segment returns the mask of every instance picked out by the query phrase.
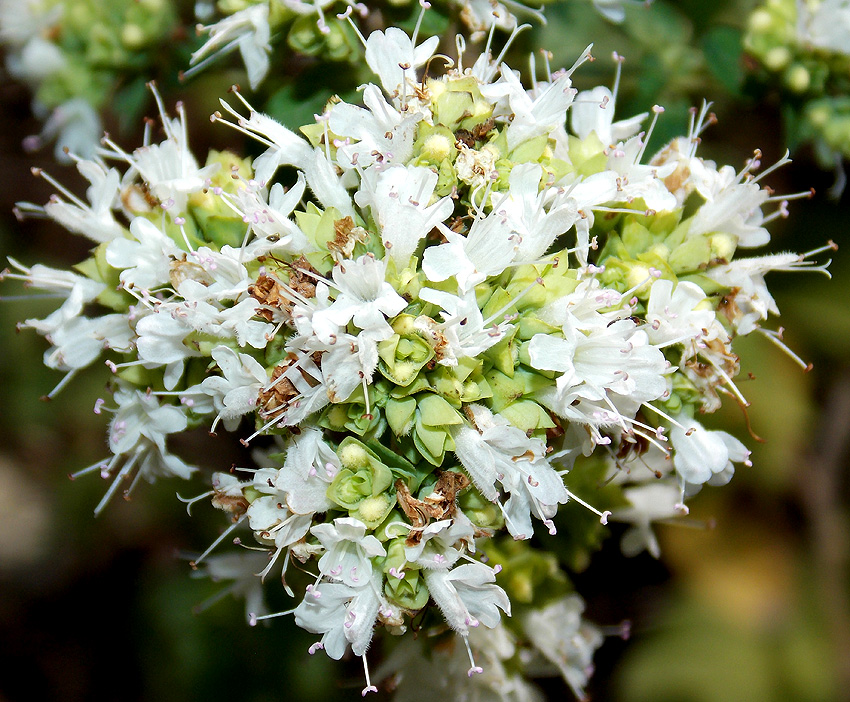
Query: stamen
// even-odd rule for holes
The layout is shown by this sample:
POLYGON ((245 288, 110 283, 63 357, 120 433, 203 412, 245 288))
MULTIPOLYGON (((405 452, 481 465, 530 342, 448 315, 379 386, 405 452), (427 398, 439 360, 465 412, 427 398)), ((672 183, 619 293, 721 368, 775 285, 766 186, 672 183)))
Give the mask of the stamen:
MULTIPOLYGON (((95 508, 94 515, 96 518, 114 495, 119 485, 129 474, 143 453, 143 449, 138 449, 126 462, 114 479, 104 496, 95 508)), ((110 462, 110 467, 115 463, 110 462)))
POLYGON ((514 28, 505 43, 500 53, 493 63, 494 67, 500 66, 508 50, 519 34, 525 30, 531 28, 531 25, 527 24, 522 24, 514 28))
POLYGON ((66 373, 66 374, 49 393, 41 398, 44 400, 52 400, 73 378, 77 373, 79 369, 75 369, 66 373))
POLYGON ((288 610, 262 615, 258 615, 255 613, 249 613, 249 626, 256 626, 257 622, 288 615, 294 613, 295 609, 288 610))
POLYGON ((790 163, 792 161, 789 157, 790 151, 786 150, 785 154, 775 163, 757 176, 753 177, 751 181, 752 183, 756 183, 760 180, 779 168, 790 163))
MULTIPOLYGON (((106 459, 102 459, 85 468, 79 470, 73 473, 69 473, 68 476, 69 480, 73 481, 82 476, 97 471, 102 471, 110 466, 107 464, 106 459)), ((114 463, 118 457, 114 455, 111 459, 111 463, 114 463)))
POLYGON ((568 496, 573 500, 595 514, 600 517, 600 523, 607 526, 608 518, 611 516, 612 512, 607 510, 602 512, 583 500, 574 493, 568 490, 567 489, 568 496))
POLYGON ((238 48, 241 37, 237 37, 192 66, 188 69, 180 72, 180 77, 181 81, 192 77, 214 62, 227 55, 238 48))
POLYGON ((42 178, 52 185, 57 190, 69 200, 78 207, 86 211, 90 211, 90 206, 82 201, 75 195, 41 168, 34 167, 30 169, 34 176, 42 178))
POLYGON ((378 691, 377 687, 372 684, 370 677, 367 660, 364 653, 361 657, 363 662, 365 678, 366 678, 366 686, 361 692, 361 694, 364 698, 369 692, 373 692, 377 693, 378 691))
POLYGON ((422 2, 420 6, 421 7, 413 32, 411 36, 411 45, 415 48, 417 43, 418 33, 421 27, 421 24, 427 9, 430 8, 430 3, 422 2))
POLYGON ((467 651, 470 663, 470 667, 467 672, 469 678, 476 674, 481 674, 484 672, 482 667, 476 665, 471 648, 468 641, 468 636, 462 636, 463 641, 467 651))
POLYGON ((616 63, 616 69, 614 83, 612 90, 612 100, 615 106, 618 94, 622 71, 622 67, 625 61, 625 57, 622 56, 615 51, 611 54, 613 59, 616 63))
POLYGON ((718 373, 726 382, 732 390, 735 396, 737 397, 744 407, 749 407, 750 403, 747 401, 734 383, 731 378, 717 363, 714 359, 709 356, 703 357, 713 366, 718 373))
POLYGON ((459 73, 463 73, 463 68, 462 64, 463 56, 466 46, 465 38, 461 34, 457 34, 455 37, 456 48, 457 54, 457 69, 459 73))
POLYGON ((776 331, 764 329, 756 326, 756 330, 772 343, 782 350, 790 359, 798 365, 806 372, 812 371, 813 364, 805 362, 801 357, 794 352, 786 345, 782 339, 782 328, 776 331))
POLYGON ((190 566, 194 571, 200 563, 231 533, 243 522, 246 516, 243 514, 220 535, 196 560, 190 562, 190 566))
POLYGON ((665 111, 663 107, 655 104, 652 108, 653 115, 654 115, 651 123, 643 139, 641 147, 634 163, 640 163, 642 160, 646 149, 649 144, 651 137, 660 115, 665 111))

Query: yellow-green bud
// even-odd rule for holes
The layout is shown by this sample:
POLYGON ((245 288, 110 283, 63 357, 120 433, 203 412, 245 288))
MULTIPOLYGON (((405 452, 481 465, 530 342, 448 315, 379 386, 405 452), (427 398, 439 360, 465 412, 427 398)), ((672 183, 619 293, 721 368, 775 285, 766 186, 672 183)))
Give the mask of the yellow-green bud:
POLYGON ((136 24, 130 23, 124 25, 121 31, 121 41, 125 47, 132 50, 141 48, 144 45, 146 37, 141 27, 136 24))
POLYGON ((338 451, 338 455, 343 466, 353 470, 368 466, 370 458, 365 448, 357 442, 352 441, 346 445, 341 445, 338 451))
POLYGON ((800 64, 796 64, 787 71, 785 77, 785 81, 789 88, 795 92, 800 93, 804 93, 811 86, 811 76, 808 70, 800 64))
POLYGON ((774 22, 772 14, 765 9, 759 8, 751 14, 748 24, 751 31, 756 32, 766 32, 771 28, 774 22))
POLYGON ((783 69, 790 62, 792 57, 790 51, 787 47, 779 46, 771 49, 766 53, 763 59, 765 66, 770 69, 776 71, 783 69))
POLYGON ((439 162, 453 155, 455 149, 453 141, 447 137, 444 133, 438 132, 427 137, 422 146, 421 155, 431 161, 439 162))

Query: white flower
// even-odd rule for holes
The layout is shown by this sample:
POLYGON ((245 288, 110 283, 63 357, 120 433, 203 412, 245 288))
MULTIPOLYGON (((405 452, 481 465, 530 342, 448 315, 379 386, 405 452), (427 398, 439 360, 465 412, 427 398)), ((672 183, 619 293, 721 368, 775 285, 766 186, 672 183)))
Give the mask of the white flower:
POLYGON ((690 342, 704 337, 709 338, 725 334, 716 321, 714 311, 708 303, 704 291, 694 283, 687 281, 680 281, 674 286, 673 282, 665 279, 658 279, 652 285, 645 315, 646 324, 643 328, 647 335, 650 344, 660 348, 673 344, 684 344, 683 356, 687 358, 695 355, 696 350, 690 342))
MULTIPOLYGON (((457 4, 462 4, 461 19, 471 32, 470 39, 477 41, 486 35, 492 25, 503 31, 511 32, 517 27, 517 18, 507 8, 505 4, 492 0, 456 0, 457 4)), ((521 9, 531 11, 517 3, 521 9)), ((511 6, 517 6, 512 1, 511 6)))
POLYGON ((238 252, 241 260, 254 260, 271 251, 295 255, 311 250, 311 245, 299 227, 289 217, 302 198, 306 187, 305 175, 299 171, 295 185, 285 191, 280 183, 273 184, 266 199, 264 188, 260 187, 257 181, 249 181, 245 187, 238 188, 234 196, 222 195, 230 207, 241 216, 256 238, 238 252))
MULTIPOLYGON (((200 389, 212 397, 218 414, 216 421, 223 419, 228 430, 236 429, 234 421, 256 408, 260 392, 268 380, 265 368, 249 355, 238 353, 228 346, 218 346, 211 351, 211 355, 221 369, 223 376, 209 376, 201 382, 200 389)), ((215 423, 210 430, 214 431, 215 423)))
POLYGON ((95 509, 95 515, 99 514, 115 493, 120 485, 135 471, 135 476, 124 495, 129 495, 142 477, 151 483, 158 477, 178 477, 187 478, 197 469, 168 452, 165 443, 167 434, 182 432, 189 422, 182 408, 170 405, 161 405, 155 396, 120 385, 114 395, 117 406, 109 426, 108 443, 113 455, 108 461, 99 462, 75 475, 80 475, 98 468, 104 478, 114 476, 113 482, 95 509))
POLYGON ((457 456, 479 490, 486 499, 497 500, 495 481, 499 481, 510 496, 504 508, 507 528, 514 538, 521 539, 531 538, 533 531, 530 517, 531 513, 543 521, 551 531, 554 527, 551 522, 559 504, 565 504, 570 498, 561 478, 545 458, 546 445, 538 439, 531 439, 522 431, 481 405, 468 405, 476 427, 460 425, 451 428, 457 456))
POLYGON ((624 488, 623 494, 631 506, 612 509, 611 521, 628 522, 633 526, 622 535, 621 549, 625 556, 634 556, 646 550, 655 558, 660 558, 660 547, 651 525, 654 521, 670 519, 682 513, 680 488, 673 483, 652 481, 641 485, 624 488))
POLYGON ((372 638, 374 625, 383 601, 378 594, 380 586, 379 577, 376 573, 373 581, 368 581, 358 589, 341 582, 322 581, 310 588, 294 612, 296 624, 305 630, 322 635, 321 646, 331 659, 340 660, 350 643, 355 655, 362 656, 366 651, 372 638))
POLYGON ((77 97, 68 100, 52 110, 46 120, 40 134, 27 137, 23 143, 24 149, 31 150, 40 148, 45 144, 55 139, 54 156, 61 164, 71 161, 70 153, 85 158, 90 158, 94 156, 98 148, 103 129, 100 117, 90 103, 83 98, 77 97))
MULTIPOLYGON (((770 235, 762 225, 763 215, 760 208, 767 200, 769 196, 745 170, 738 174, 730 165, 716 169, 713 163, 698 159, 692 159, 690 165, 692 182, 697 190, 706 200, 690 220, 689 236, 715 232, 729 233, 737 237, 739 246, 749 248, 762 246, 769 242, 770 235)), ((783 159, 776 166, 780 165, 788 159, 783 159)))
POLYGON ((10 75, 18 80, 27 82, 36 87, 52 75, 59 72, 68 66, 68 61, 62 51, 57 45, 41 36, 34 36, 21 47, 20 53, 9 52, 6 58, 6 66, 10 75))
POLYGON ((512 168, 509 178, 510 188, 505 196, 491 195, 496 212, 506 218, 511 228, 519 237, 515 262, 533 262, 544 255, 557 237, 567 232, 579 218, 578 205, 575 199, 554 188, 539 188, 543 170, 539 164, 518 164, 512 168))
POLYGON ((797 38, 800 43, 822 49, 846 55, 850 54, 850 45, 847 40, 850 35, 850 2, 846 0, 807 0, 796 4, 798 14, 797 21, 797 38))
POLYGON ((384 261, 367 254, 355 260, 347 260, 335 267, 332 274, 335 285, 339 291, 332 305, 313 314, 313 325, 316 336, 328 343, 350 320, 360 329, 367 332, 377 340, 388 338, 393 332, 385 318, 394 316, 407 306, 407 302, 385 280, 386 265, 384 261))
POLYGON ((112 349, 124 353, 130 352, 133 347, 132 339, 133 335, 125 315, 115 313, 94 318, 82 317, 74 317, 46 333, 46 338, 53 346, 44 353, 44 362, 48 367, 69 371, 80 369, 89 365, 97 359, 105 349, 112 349))
POLYGON ((438 177, 430 168, 410 166, 392 166, 381 170, 370 169, 365 172, 355 200, 362 207, 369 206, 378 225, 382 240, 387 252, 387 257, 395 261, 396 267, 399 271, 408 266, 411 258, 422 239, 438 224, 447 219, 453 211, 454 205, 450 197, 444 197, 430 205, 438 177))
POLYGON ((565 397, 576 388, 588 399, 601 400, 616 394, 639 404, 662 397, 667 388, 666 374, 668 365, 662 354, 656 347, 649 345, 646 333, 638 328, 632 320, 622 319, 584 333, 568 325, 563 326, 563 338, 539 333, 530 340, 528 350, 532 368, 563 373, 555 380, 559 396, 565 397))
POLYGON ((706 483, 713 485, 722 485, 728 483, 734 473, 733 461, 750 465, 749 460, 750 451, 739 441, 724 431, 708 431, 697 421, 685 415, 679 415, 670 430, 670 438, 674 451, 673 461, 676 471, 685 484, 696 487, 706 483))
POLYGON ((779 314, 779 310, 765 283, 764 276, 771 271, 790 271, 807 267, 809 263, 791 252, 761 257, 738 259, 725 265, 711 267, 706 273, 708 277, 731 291, 729 299, 734 305, 734 314, 730 314, 730 321, 738 334, 745 335, 757 328, 759 321, 767 319, 769 314, 779 314))
POLYGON ((119 406, 110 424, 109 433, 109 445, 114 454, 130 453, 141 447, 154 446, 161 452, 165 451, 165 435, 182 432, 187 427, 187 419, 184 411, 179 407, 171 405, 160 405, 157 398, 136 390, 131 390, 121 387, 116 392, 114 397, 119 406))
POLYGON ((491 276, 500 274, 514 260, 519 244, 519 237, 513 230, 507 218, 495 212, 483 217, 476 218, 466 236, 456 233, 441 223, 437 225, 448 243, 426 248, 423 256, 422 269, 429 280, 439 282, 454 276, 457 281, 459 290, 462 295, 491 276))
POLYGON ((467 291, 463 297, 431 288, 421 288, 419 298, 437 305, 442 309, 441 314, 445 322, 436 325, 431 318, 422 316, 415 319, 414 326, 428 338, 432 339, 438 351, 438 363, 449 366, 456 366, 459 358, 477 356, 500 341, 513 329, 513 325, 501 320, 488 327, 484 325, 485 320, 477 303, 474 290, 467 291))
POLYGON ((449 626, 462 636, 469 636, 470 629, 482 624, 486 627, 492 628, 498 625, 501 619, 499 609, 510 616, 510 602, 504 590, 495 583, 495 570, 479 562, 470 562, 446 571, 431 569, 422 571, 431 596, 442 612, 449 626))
POLYGON ((594 652, 602 643, 603 637, 598 628, 583 620, 581 616, 584 609, 584 604, 578 595, 569 595, 541 609, 530 612, 523 620, 523 630, 537 650, 549 661, 555 665, 578 699, 584 699, 584 688, 593 670, 592 660, 594 652))
POLYGON ((70 271, 65 271, 38 264, 28 268, 11 257, 7 260, 17 272, 12 272, 7 269, 0 274, 0 279, 10 279, 23 281, 26 286, 46 291, 50 295, 65 299, 61 306, 42 320, 28 319, 22 325, 33 328, 43 334, 47 334, 57 329, 71 320, 80 316, 85 305, 95 300, 99 294, 105 290, 105 285, 70 271))
POLYGON ((500 67, 501 78, 499 82, 481 88, 483 94, 490 99, 507 98, 507 103, 504 110, 506 116, 512 113, 514 117, 507 129, 508 150, 511 151, 524 142, 532 138, 546 134, 563 125, 567 109, 573 102, 576 92, 571 83, 571 72, 564 72, 560 74, 534 97, 530 96, 523 87, 517 75, 506 65, 500 67))
POLYGON ((379 78, 384 89, 396 105, 402 106, 406 104, 406 97, 412 94, 417 80, 416 69, 425 64, 435 51, 439 42, 439 36, 431 37, 417 47, 413 47, 413 42, 403 30, 390 26, 385 32, 375 31, 370 34, 366 42, 365 58, 369 66, 379 78))
POLYGON ((131 166, 124 179, 126 184, 131 183, 137 175, 141 177, 149 191, 160 203, 161 208, 174 216, 185 212, 189 195, 206 187, 207 179, 219 169, 217 162, 201 169, 189 149, 185 110, 180 102, 177 106, 178 119, 173 120, 169 117, 156 87, 152 82, 149 86, 158 106, 161 121, 166 134, 166 140, 158 144, 145 143, 130 155, 108 138, 103 139, 111 150, 100 150, 103 156, 124 160, 131 166))
POLYGON ((111 241, 125 235, 125 229, 114 219, 113 208, 119 195, 120 173, 114 169, 108 169, 101 163, 80 158, 76 164, 78 170, 90 183, 87 193, 87 198, 91 204, 87 205, 75 197, 69 203, 55 196, 44 206, 44 211, 53 219, 72 232, 83 235, 97 242, 111 241))
POLYGON ((171 272, 171 260, 179 257, 183 252, 161 229, 143 217, 135 217, 130 224, 130 233, 133 238, 116 238, 110 241, 106 248, 105 257, 108 264, 121 271, 119 277, 124 286, 146 290, 150 290, 169 283, 171 272))
POLYGON ((198 64, 193 71, 186 71, 187 75, 203 67, 211 60, 238 48, 242 57, 252 89, 256 90, 268 72, 270 47, 269 4, 258 4, 240 10, 212 25, 202 28, 209 32, 210 38, 191 57, 190 64, 198 64))
POLYGON ((327 497, 328 486, 340 468, 339 459, 328 444, 323 440, 321 431, 313 428, 305 428, 300 435, 293 436, 287 447, 285 463, 274 478, 275 487, 285 493, 287 506, 293 513, 306 514, 323 513, 333 505, 327 497))
POLYGON ((405 547, 405 557, 407 561, 429 570, 447 570, 453 566, 463 554, 464 550, 475 552, 474 539, 475 527, 458 508, 453 518, 429 523, 417 533, 418 542, 414 545, 405 547))
MULTIPOLYGON (((255 179, 262 184, 268 183, 278 168, 283 165, 292 165, 306 172, 314 152, 310 145, 302 138, 272 118, 255 110, 237 91, 236 97, 249 109, 249 118, 244 118, 225 101, 220 100, 222 107, 235 117, 240 130, 246 130, 267 146, 267 150, 253 161, 255 179)), ((223 121, 219 113, 215 113, 213 117, 223 121)))
MULTIPOLYGON (((213 582, 232 581, 232 583, 222 591, 215 595, 207 602, 211 604, 227 594, 245 598, 245 618, 249 623, 258 615, 262 616, 268 612, 265 602, 262 580, 255 574, 267 565, 266 554, 247 551, 209 556, 191 573, 191 577, 209 577, 213 582)), ((205 609, 208 604, 203 602, 197 609, 205 609)))
POLYGON ((68 61, 58 45, 40 36, 34 36, 25 43, 19 53, 8 53, 6 60, 7 67, 10 75, 19 80, 27 82, 36 87, 52 75, 61 71, 67 67, 68 61))
POLYGON ((199 354, 200 353, 182 342, 192 329, 180 312, 182 308, 171 306, 170 310, 164 305, 160 305, 154 313, 145 315, 134 325, 137 336, 136 345, 139 360, 152 366, 171 364, 199 354))
POLYGON ((616 96, 607 88, 603 86, 598 86, 590 90, 578 93, 570 109, 570 118, 572 130, 580 139, 584 139, 592 133, 596 135, 605 147, 612 146, 633 136, 639 131, 641 124, 646 117, 648 113, 643 113, 615 123, 614 118, 616 96))
POLYGON ((274 543, 276 550, 262 575, 267 574, 280 552, 296 543, 306 535, 311 525, 311 515, 293 515, 281 501, 281 497, 274 488, 269 488, 267 482, 270 472, 264 471, 255 475, 254 488, 266 493, 252 501, 246 512, 250 526, 260 541, 274 543))
POLYGON ((372 558, 386 555, 386 550, 374 535, 366 535, 366 526, 354 517, 336 518, 332 524, 326 523, 313 526, 310 532, 318 538, 325 550, 319 562, 319 569, 323 576, 340 581, 351 587, 361 587, 371 579, 373 570, 372 558))
POLYGON ((629 203, 639 198, 645 202, 647 208, 656 212, 675 210, 679 204, 676 198, 667 188, 663 180, 675 170, 676 164, 671 162, 659 165, 644 165, 640 163, 646 143, 640 135, 631 138, 624 142, 618 142, 615 147, 608 150, 608 169, 617 174, 617 201, 629 203))
POLYGON ((471 629, 468 639, 476 666, 471 669, 469 653, 459 640, 441 642, 441 646, 431 649, 426 637, 404 637, 392 651, 377 673, 377 677, 386 678, 390 676, 395 686, 393 696, 394 702, 419 702, 423 699, 434 699, 506 702, 543 702, 543 697, 539 690, 525 680, 520 672, 516 672, 510 663, 514 656, 524 652, 516 645, 515 636, 501 623, 492 629, 481 627, 471 629))
MULTIPOLYGON (((405 164, 413 155, 413 145, 417 126, 424 115, 418 112, 412 114, 400 112, 387 102, 378 87, 369 83, 364 87, 362 98, 365 108, 343 102, 333 106, 329 114, 328 126, 333 133, 347 139, 338 146, 337 159, 341 167, 358 166, 365 169, 376 162, 383 164, 405 164)), ((429 204, 426 199, 422 206, 429 204)))

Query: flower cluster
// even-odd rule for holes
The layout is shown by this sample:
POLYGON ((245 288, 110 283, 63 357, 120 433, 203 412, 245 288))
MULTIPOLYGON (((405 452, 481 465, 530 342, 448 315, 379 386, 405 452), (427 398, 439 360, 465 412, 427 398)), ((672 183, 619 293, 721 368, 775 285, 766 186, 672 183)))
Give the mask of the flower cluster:
MULTIPOLYGON (((200 32, 208 36, 206 40, 191 56, 191 67, 183 74, 188 77, 227 54, 238 50, 252 88, 256 89, 269 73, 274 40, 284 38, 288 48, 299 54, 337 62, 363 60, 357 30, 347 21, 352 15, 362 20, 372 13, 415 16, 420 6, 431 8, 431 3, 422 0, 418 3, 407 0, 392 0, 388 3, 371 1, 338 0, 220 0, 216 3, 206 2, 196 4, 200 32)), ((447 0, 436 3, 431 17, 456 16, 473 40, 481 39, 494 29, 510 32, 518 28, 520 20, 534 19, 545 24, 542 10, 527 6, 517 0, 447 0)), ((623 22, 625 15, 624 5, 635 4, 641 0, 592 0, 594 6, 601 15, 612 22, 623 22)))
POLYGON ((771 0, 756 9, 750 17, 748 31, 744 41, 745 48, 759 63, 764 71, 782 80, 769 82, 780 84, 788 94, 788 102, 797 114, 799 127, 791 127, 793 139, 814 141, 820 159, 827 168, 850 157, 850 102, 848 98, 850 67, 850 4, 845 0, 771 0))
MULTIPOLYGON (((346 21, 352 14, 361 19, 375 10, 408 13, 419 6, 407 0, 386 4, 375 2, 357 2, 350 0, 240 0, 236 2, 219 2, 216 7, 202 3, 198 5, 199 29, 209 37, 191 57, 192 66, 184 75, 189 76, 226 54, 238 50, 245 67, 251 87, 255 89, 269 73, 273 37, 284 37, 288 48, 300 54, 332 61, 360 61, 362 57, 356 29, 346 21)), ((456 12, 473 38, 481 38, 491 27, 511 31, 517 27, 517 18, 510 9, 543 20, 542 13, 512 0, 507 5, 493 0, 448 0, 437 7, 432 14, 456 12)))
POLYGON ((109 99, 114 99, 115 86, 119 77, 129 81, 136 74, 150 70, 156 51, 175 29, 177 21, 174 5, 167 0, 117 0, 107 3, 90 0, 77 0, 71 3, 60 0, 1 0, 0 5, 0 39, 5 49, 7 70, 12 77, 27 84, 34 93, 33 113, 45 122, 41 134, 29 137, 23 146, 33 150, 55 139, 57 159, 66 160, 64 148, 87 157, 93 156, 103 130, 99 112, 109 99))
MULTIPOLYGON (((695 111, 689 132, 649 159, 643 115, 615 121, 616 94, 604 87, 577 93, 572 74, 591 55, 587 49, 572 68, 533 78, 529 89, 507 64, 485 52, 469 67, 458 39, 458 62, 441 76, 430 75, 437 37, 421 42, 393 28, 369 35, 364 55, 378 82, 362 86, 362 106, 331 98, 324 112, 297 134, 255 109, 237 92, 212 119, 255 137, 264 150, 254 161, 213 151, 201 167, 188 148, 185 113, 172 120, 159 101, 166 140, 127 152, 108 139, 96 159, 76 161, 90 185, 87 202, 62 189, 38 210, 97 245, 73 273, 13 262, 9 277, 65 298, 55 313, 23 323, 50 341, 44 363, 66 373, 62 386, 79 370, 103 359, 113 375, 111 400, 98 402, 95 412, 110 411, 109 456, 79 473, 98 472, 112 481, 96 512, 118 491, 161 476, 187 477, 196 469, 168 450, 167 436, 197 426, 232 432, 254 448, 259 467, 214 474, 208 496, 233 524, 194 564, 246 596, 250 621, 291 613, 299 626, 321 637, 313 647, 338 660, 349 650, 364 659, 377 629, 401 636, 416 620, 450 640, 429 665, 471 676, 464 684, 512 699, 529 699, 522 673, 547 663, 580 695, 602 632, 581 619, 582 604, 542 542, 556 534, 591 549, 596 534, 577 526, 588 513, 600 530, 609 518, 631 524, 623 540, 624 551, 658 550, 650 523, 687 512, 684 499, 706 484, 725 484, 750 452, 726 432, 705 428, 696 416, 717 409, 722 393, 746 402, 733 381, 740 365, 731 344, 739 336, 757 331, 782 344, 762 323, 778 311, 763 279, 769 271, 811 268, 806 256, 735 257, 739 250, 762 246, 770 240, 765 224, 785 212, 785 201, 761 186, 757 155, 740 171, 699 158, 695 151, 710 114, 695 111), (288 612, 266 613, 260 582, 274 570, 296 603, 288 612), (228 535, 248 526, 266 554, 209 555, 228 535)), ((404 663, 426 640, 399 645, 384 672, 396 675, 402 700, 427 684, 427 667, 410 674, 404 663)))

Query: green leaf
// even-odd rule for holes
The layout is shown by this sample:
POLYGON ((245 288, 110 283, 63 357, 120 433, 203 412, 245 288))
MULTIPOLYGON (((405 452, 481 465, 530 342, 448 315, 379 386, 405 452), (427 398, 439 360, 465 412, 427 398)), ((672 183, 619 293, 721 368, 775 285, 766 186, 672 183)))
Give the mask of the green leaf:
POLYGON ((708 69, 711 73, 726 90, 733 94, 738 94, 744 81, 743 48, 741 30, 727 26, 716 26, 709 30, 703 37, 702 46, 708 69))

